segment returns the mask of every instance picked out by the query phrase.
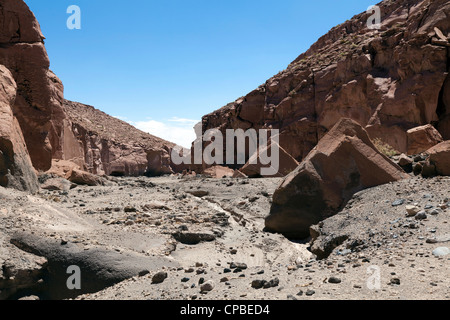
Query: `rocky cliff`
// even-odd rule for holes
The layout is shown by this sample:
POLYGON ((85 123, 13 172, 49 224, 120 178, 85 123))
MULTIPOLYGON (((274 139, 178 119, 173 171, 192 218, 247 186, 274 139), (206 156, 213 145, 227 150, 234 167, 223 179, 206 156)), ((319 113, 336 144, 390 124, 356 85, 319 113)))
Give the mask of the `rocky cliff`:
POLYGON ((401 152, 408 153, 407 130, 421 125, 432 124, 445 139, 450 139, 450 88, 449 69, 450 3, 446 0, 410 0, 390 1, 386 0, 379 4, 382 19, 381 28, 377 30, 367 28, 368 13, 363 13, 332 29, 290 64, 287 69, 274 76, 254 91, 230 104, 203 117, 203 131, 214 128, 225 129, 271 128, 280 130, 280 146, 298 161, 302 161, 318 142, 342 117, 351 118, 364 127, 372 139, 378 138, 401 152))
POLYGON ((103 175, 136 176, 146 174, 155 175, 173 173, 170 163, 170 150, 176 145, 137 129, 125 122, 110 116, 91 106, 64 100, 64 110, 67 117, 64 121, 64 141, 63 148, 64 160, 70 160, 91 173, 103 175))
POLYGON ((173 172, 169 162, 169 153, 173 144, 140 131, 91 107, 64 100, 64 85, 49 68, 50 62, 44 44, 44 38, 37 20, 26 4, 21 0, 0 0, 0 79, 3 89, 0 94, 0 185, 15 187, 22 190, 36 191, 37 185, 36 171, 44 172, 51 169, 56 160, 70 160, 64 164, 73 162, 80 168, 95 174, 140 175, 145 173, 158 174, 173 172))

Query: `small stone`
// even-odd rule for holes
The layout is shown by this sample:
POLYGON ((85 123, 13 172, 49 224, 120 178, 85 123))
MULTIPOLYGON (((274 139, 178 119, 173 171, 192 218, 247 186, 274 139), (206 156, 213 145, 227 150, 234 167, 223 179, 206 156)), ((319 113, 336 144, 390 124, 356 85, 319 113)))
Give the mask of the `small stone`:
POLYGON ((307 290, 306 294, 307 296, 311 296, 315 294, 315 291, 310 289, 308 290, 307 290))
POLYGON ((408 205, 405 207, 407 212, 408 216, 415 216, 420 210, 421 209, 414 205, 408 205))
POLYGON ((395 206, 393 207, 403 205, 404 201, 403 199, 397 199, 399 200, 394 200, 396 201, 392 202, 392 206, 395 206))
POLYGON ((297 298, 292 295, 287 295, 287 300, 299 300, 297 298))
POLYGON ((231 269, 227 268, 225 268, 223 272, 226 273, 230 273, 233 271, 231 269))
POLYGON ((209 292, 213 290, 214 288, 214 282, 211 280, 208 281, 202 284, 200 288, 201 290, 201 292, 209 292))
POLYGON ((263 288, 267 281, 263 280, 253 280, 251 286, 252 288, 257 289, 263 288))
POLYGON ((185 277, 183 277, 181 280, 181 282, 185 283, 191 280, 189 279, 191 278, 185 277))
POLYGON ((279 280, 280 279, 276 278, 271 280, 270 281, 265 283, 263 287, 263 288, 268 289, 268 288, 277 287, 279 284, 279 280))
POLYGON ((430 214, 433 215, 438 215, 439 213, 440 212, 436 209, 434 209, 430 211, 430 214))
POLYGON ((331 276, 328 280, 329 283, 337 284, 341 283, 341 279, 333 276, 332 278, 331 276))
POLYGON ((143 270, 139 272, 138 276, 141 277, 142 277, 150 273, 150 271, 148 270, 143 270))
POLYGON ((202 285, 205 281, 206 280, 202 277, 201 277, 198 282, 199 285, 202 285))
POLYGON ((224 278, 221 278, 220 282, 222 283, 223 282, 228 282, 229 280, 230 279, 226 277, 222 277, 224 278))
POLYGON ((438 257, 442 257, 447 255, 450 254, 450 248, 446 247, 438 247, 431 253, 435 256, 438 257))
POLYGON ((168 276, 167 272, 162 271, 157 273, 152 277, 152 284, 158 284, 163 282, 168 276))
POLYGON ((418 220, 423 220, 427 218, 426 212, 425 211, 421 211, 419 212, 415 215, 415 219, 418 220))
POLYGON ((237 249, 232 249, 231 251, 230 249, 230 254, 234 255, 237 254, 237 249))
POLYGON ((230 268, 233 269, 238 268, 242 270, 243 270, 247 269, 247 265, 244 263, 239 263, 233 262, 230 264, 230 268))
POLYGON ((297 294, 297 296, 303 296, 304 293, 301 289, 297 294))
POLYGON ((393 278, 391 279, 389 284, 392 285, 400 285, 400 279, 398 278, 393 278))

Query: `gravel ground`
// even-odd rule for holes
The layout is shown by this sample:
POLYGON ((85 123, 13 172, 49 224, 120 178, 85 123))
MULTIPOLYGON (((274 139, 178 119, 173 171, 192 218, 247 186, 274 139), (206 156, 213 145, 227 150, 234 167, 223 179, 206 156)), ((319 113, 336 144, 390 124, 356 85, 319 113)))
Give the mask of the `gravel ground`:
POLYGON ((16 286, 12 298, 24 297, 129 300, 215 300, 358 299, 450 299, 449 255, 438 257, 432 253, 438 247, 450 247, 449 200, 450 180, 447 176, 428 179, 416 177, 366 190, 356 195, 339 214, 314 227, 317 233, 311 246, 311 239, 292 241, 280 235, 263 232, 265 216, 269 213, 271 197, 280 179, 215 179, 173 176, 154 178, 111 178, 107 186, 92 187, 79 186, 67 192, 43 190, 39 195, 31 196, 0 188, 0 263, 12 264, 11 270, 40 270, 32 280, 25 277, 20 281, 40 283, 28 290, 20 290, 20 283, 10 280, 10 288, 16 286), (59 257, 59 264, 65 267, 78 261, 83 264, 81 272, 82 289, 64 294, 60 289, 68 275, 45 264, 36 265, 44 255, 50 266, 55 266, 55 259, 51 253, 59 257), (95 286, 89 286, 93 274, 101 278, 95 286), (103 259, 88 253, 101 250, 103 259), (311 251, 327 253, 318 259, 311 251), (29 263, 24 265, 21 255, 27 257, 29 263), (415 215, 408 216, 407 205, 410 212, 417 211, 415 215), (58 286, 45 286, 58 281, 58 286))

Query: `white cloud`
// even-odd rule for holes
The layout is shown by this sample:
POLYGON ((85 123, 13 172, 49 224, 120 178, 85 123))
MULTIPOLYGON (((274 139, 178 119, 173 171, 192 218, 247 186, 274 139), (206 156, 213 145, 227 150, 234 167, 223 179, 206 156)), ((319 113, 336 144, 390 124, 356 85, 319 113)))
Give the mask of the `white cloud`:
POLYGON ((151 134, 158 137, 174 143, 178 145, 186 148, 190 148, 192 143, 196 137, 194 129, 194 125, 201 121, 195 120, 178 118, 174 117, 165 121, 158 121, 150 119, 145 121, 130 121, 130 124, 143 131, 151 134))

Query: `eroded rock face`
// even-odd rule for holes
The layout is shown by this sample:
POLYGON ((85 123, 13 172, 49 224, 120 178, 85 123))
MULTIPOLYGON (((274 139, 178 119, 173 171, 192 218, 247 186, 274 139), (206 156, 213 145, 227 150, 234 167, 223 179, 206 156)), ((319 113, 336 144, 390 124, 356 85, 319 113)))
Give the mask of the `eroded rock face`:
POLYGON ((357 192, 367 188, 409 177, 403 170, 378 151, 371 141, 366 131, 356 122, 350 119, 342 119, 319 143, 316 147, 295 170, 285 177, 273 196, 273 202, 270 213, 265 222, 267 231, 282 233, 288 237, 295 238, 305 238, 309 236, 309 227, 337 213, 342 206, 357 192))
POLYGON ((10 187, 24 191, 36 192, 39 188, 37 178, 32 166, 31 161, 25 143, 19 124, 16 118, 13 114, 12 107, 14 103, 16 95, 16 84, 9 70, 0 64, 0 186, 6 187, 10 187))
POLYGON ((65 100, 64 107, 67 118, 64 123, 63 150, 64 160, 75 163, 88 172, 99 175, 136 176, 147 174, 154 175, 173 173, 170 163, 170 151, 174 146, 174 144, 141 131, 122 121, 114 118, 90 106, 65 100))
POLYGON ((326 133, 343 117, 351 118, 365 128, 372 139, 379 138, 404 154, 408 151, 406 130, 422 125, 433 124, 445 138, 448 134, 450 106, 448 100, 449 90, 448 71, 449 63, 448 40, 437 38, 437 30, 446 36, 450 33, 450 3, 445 0, 428 1, 413 0, 383 1, 380 5, 382 16, 381 30, 369 30, 366 25, 368 14, 363 13, 332 29, 292 63, 287 68, 247 95, 208 115, 203 117, 203 131, 216 127, 223 132, 227 129, 272 128, 280 130, 280 146, 298 161, 302 160, 326 133))
POLYGON ((33 164, 36 169, 44 171, 50 169, 52 157, 61 157, 61 139, 62 121, 64 117, 62 108, 63 90, 62 82, 49 70, 50 62, 43 42, 44 38, 42 34, 38 23, 33 14, 22 0, 2 0, 0 7, 0 57, 0 62, 10 70, 17 85, 17 95, 13 107, 13 112, 19 123, 33 164))

